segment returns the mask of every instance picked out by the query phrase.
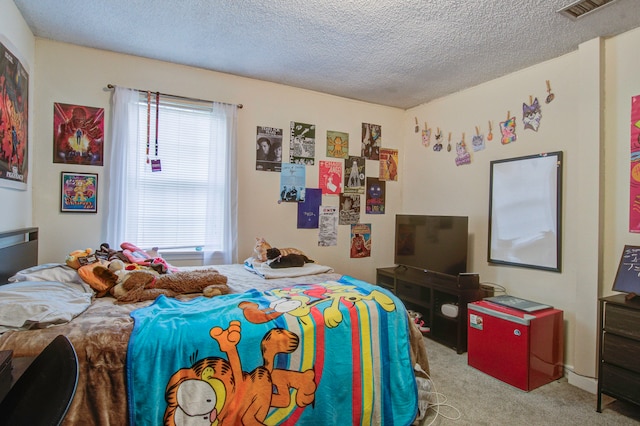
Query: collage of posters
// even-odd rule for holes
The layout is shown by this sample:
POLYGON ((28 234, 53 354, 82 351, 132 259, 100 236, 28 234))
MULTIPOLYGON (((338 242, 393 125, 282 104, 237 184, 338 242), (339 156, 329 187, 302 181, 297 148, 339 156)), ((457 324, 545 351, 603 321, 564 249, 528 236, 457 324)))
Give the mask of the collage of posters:
POLYGON ((398 150, 382 147, 382 133, 380 124, 362 123, 360 155, 349 156, 349 133, 327 129, 325 159, 316 159, 316 128, 314 124, 290 121, 289 162, 283 162, 283 128, 267 126, 256 126, 256 171, 274 171, 280 173, 280 192, 278 202, 293 202, 298 204, 297 219, 297 229, 318 229, 318 246, 337 246, 338 225, 350 225, 351 231, 350 256, 354 258, 369 257, 371 248, 371 224, 360 224, 361 214, 385 214, 386 181, 398 181, 398 150), (306 166, 318 166, 318 188, 306 188, 306 166), (378 177, 366 177, 366 160, 377 161, 378 177), (323 205, 323 196, 338 196, 338 206, 323 205))

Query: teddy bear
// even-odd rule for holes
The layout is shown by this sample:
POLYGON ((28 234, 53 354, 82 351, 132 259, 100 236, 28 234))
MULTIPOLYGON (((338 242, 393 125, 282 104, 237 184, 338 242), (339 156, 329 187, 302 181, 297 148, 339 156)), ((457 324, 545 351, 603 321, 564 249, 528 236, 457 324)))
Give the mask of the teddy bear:
POLYGON ((227 285, 227 277, 210 268, 209 270, 180 271, 172 273, 159 275, 148 271, 137 270, 129 272, 110 290, 111 295, 117 299, 117 303, 130 303, 147 300, 152 300, 162 294, 169 297, 174 297, 180 294, 202 293, 209 298, 218 295, 227 294, 231 291, 227 285))

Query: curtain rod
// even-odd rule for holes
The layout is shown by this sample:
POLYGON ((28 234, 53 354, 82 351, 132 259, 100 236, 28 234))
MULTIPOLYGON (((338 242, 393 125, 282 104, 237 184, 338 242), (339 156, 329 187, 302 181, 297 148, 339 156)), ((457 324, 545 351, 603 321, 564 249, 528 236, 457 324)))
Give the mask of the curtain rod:
MULTIPOLYGON (((176 95, 167 94, 159 92, 151 91, 147 90, 135 89, 141 92, 145 92, 158 93, 163 96, 166 96, 181 99, 194 101, 205 102, 214 102, 212 101, 195 98, 187 97, 176 95)), ((117 86, 109 83, 107 86, 108 89, 113 89, 117 86)), ((243 108, 243 104, 236 104, 237 108, 241 109, 243 108)), ((231 105, 228 103, 224 103, 229 105, 231 105)))

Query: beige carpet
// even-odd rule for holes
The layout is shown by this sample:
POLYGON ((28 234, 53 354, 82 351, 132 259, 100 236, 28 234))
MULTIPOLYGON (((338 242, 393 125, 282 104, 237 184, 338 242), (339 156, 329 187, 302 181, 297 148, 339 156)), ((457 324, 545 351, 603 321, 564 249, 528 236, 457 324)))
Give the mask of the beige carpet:
POLYGON ((432 395, 433 400, 437 397, 440 401, 440 405, 431 407, 421 425, 524 425, 528 426, 549 425, 610 425, 620 426, 640 424, 640 407, 603 396, 603 413, 596 413, 596 395, 585 391, 569 384, 565 377, 528 392, 513 387, 467 365, 467 354, 457 355, 455 351, 433 341, 425 338, 433 383, 437 394, 432 395))

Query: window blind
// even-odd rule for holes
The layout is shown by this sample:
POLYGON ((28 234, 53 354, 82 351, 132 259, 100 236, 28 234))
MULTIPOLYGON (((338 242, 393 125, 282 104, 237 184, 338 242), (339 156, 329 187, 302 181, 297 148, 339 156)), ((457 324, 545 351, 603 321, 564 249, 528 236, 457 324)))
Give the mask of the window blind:
POLYGON ((225 131, 225 121, 213 113, 210 104, 161 96, 157 104, 154 94, 147 103, 147 92, 141 92, 138 113, 138 134, 129 139, 137 141, 129 147, 131 153, 127 167, 127 179, 128 193, 132 195, 127 213, 126 232, 138 246, 164 248, 205 246, 205 231, 210 228, 215 236, 208 248, 215 251, 222 249, 223 203, 226 166, 225 143, 215 136, 225 131), (151 160, 160 159, 160 171, 152 171, 151 160), (149 128, 148 147, 149 154, 147 156, 147 128, 149 128), (156 127, 156 104, 158 108, 158 121, 156 127))

